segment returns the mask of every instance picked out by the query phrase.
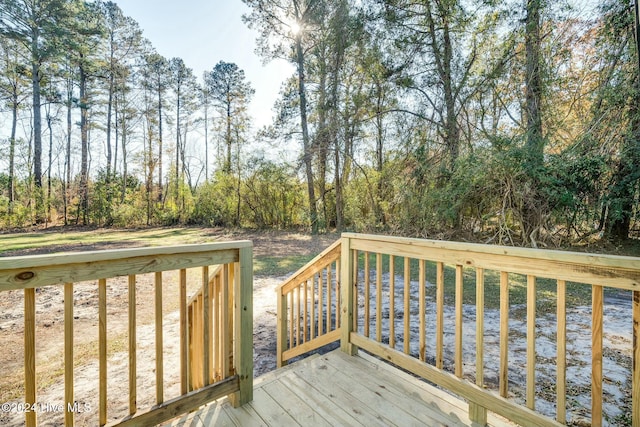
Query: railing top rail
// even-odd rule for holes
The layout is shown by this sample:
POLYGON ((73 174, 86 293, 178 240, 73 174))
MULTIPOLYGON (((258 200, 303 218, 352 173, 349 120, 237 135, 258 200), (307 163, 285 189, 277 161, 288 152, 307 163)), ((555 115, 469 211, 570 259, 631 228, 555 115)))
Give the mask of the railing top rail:
POLYGON ((132 258, 159 255, 173 255, 192 254, 244 248, 253 246, 252 242, 247 240, 240 241, 219 242, 199 244, 192 244, 136 248, 70 252, 64 252, 53 254, 29 255, 0 257, 0 270, 71 264, 90 262, 118 260, 132 258))
POLYGON ((277 292, 282 293, 288 291, 292 284, 298 284, 296 282, 304 280, 312 275, 314 271, 310 269, 320 262, 333 254, 333 260, 340 256, 340 249, 342 240, 339 239, 306 264, 297 271, 288 279, 277 288, 277 292))
POLYGON ((343 233, 342 237, 353 239, 402 244, 408 248, 413 247, 424 249, 436 249, 472 253, 491 254, 526 258, 537 260, 548 260, 593 266, 634 270, 640 270, 640 257, 574 252, 555 250, 527 248, 484 244, 446 241, 378 235, 351 233, 343 233))
POLYGON ((214 243, 127 249, 43 255, 8 257, 0 259, 0 291, 30 288, 122 276, 198 267, 208 265, 224 264, 239 261, 241 249, 250 248, 254 245, 249 241, 235 241, 214 243))

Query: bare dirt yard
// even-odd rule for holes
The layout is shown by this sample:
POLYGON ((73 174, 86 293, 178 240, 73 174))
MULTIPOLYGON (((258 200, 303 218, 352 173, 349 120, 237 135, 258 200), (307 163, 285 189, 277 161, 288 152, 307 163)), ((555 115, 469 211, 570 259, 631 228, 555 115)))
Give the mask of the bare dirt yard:
MULTIPOLYGON (((243 231, 233 232, 217 229, 201 229, 190 235, 186 243, 239 240, 253 240, 256 272, 254 279, 254 377, 276 368, 276 287, 307 260, 319 253, 337 239, 337 235, 309 236, 291 232, 259 232, 243 231)), ((39 426, 57 426, 63 424, 63 414, 60 408, 64 401, 64 321, 64 298, 63 285, 36 289, 37 394, 39 426)), ((98 392, 98 345, 97 282, 74 284, 74 390, 80 410, 76 415, 76 426, 97 426, 98 392)), ((23 369, 24 296, 22 291, 7 291, 0 295, 0 367, 0 405, 0 426, 24 426, 24 415, 20 408, 24 400, 23 369)), ((128 284, 126 277, 109 280, 107 285, 108 335, 108 410, 109 422, 128 415, 128 354, 127 350, 128 284)), ((137 276, 136 289, 138 364, 138 407, 145 408, 155 404, 155 367, 154 288, 152 275, 137 276)), ((172 273, 167 273, 163 282, 165 401, 179 395, 179 334, 178 289, 172 273)), ((121 242, 69 243, 4 252, 2 256, 25 255, 136 247, 145 245, 130 239, 121 242)), ((189 271, 193 276, 187 292, 192 295, 199 287, 197 271, 189 271)), ((168 244, 180 244, 179 240, 171 239, 168 244)))

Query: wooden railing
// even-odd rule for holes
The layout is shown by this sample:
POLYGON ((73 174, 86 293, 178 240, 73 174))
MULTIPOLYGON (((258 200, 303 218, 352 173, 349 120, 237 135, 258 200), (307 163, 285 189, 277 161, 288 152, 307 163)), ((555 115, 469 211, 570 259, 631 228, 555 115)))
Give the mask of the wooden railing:
MULTIPOLYGON (((487 422, 487 410, 501 415, 521 425, 557 426, 581 421, 567 418, 577 401, 582 400, 584 418, 594 426, 603 425, 603 421, 619 426, 620 421, 607 420, 603 411, 603 386, 612 382, 603 371, 605 329, 605 290, 615 298, 628 298, 628 346, 619 354, 631 361, 626 372, 629 386, 620 385, 631 396, 621 416, 634 427, 640 427, 640 258, 575 253, 355 234, 343 234, 340 246, 341 317, 340 333, 341 349, 352 355, 360 348, 444 388, 468 401, 470 419, 483 425, 487 422), (588 368, 591 384, 576 391, 571 385, 588 368), (567 348, 573 338, 586 335, 587 348, 567 348), (551 330, 542 332, 537 324, 551 317, 551 330), (586 313, 587 327, 577 323, 576 314, 586 313), (572 360, 588 353, 587 362, 572 360), (555 367, 543 372, 544 362, 555 367), (577 395, 585 390, 590 395, 585 398, 577 395), (495 306, 486 307, 489 300, 495 306)), ((289 325, 279 326, 279 357, 313 350, 327 341, 306 342, 298 336, 310 327, 307 317, 298 315, 300 304, 297 300, 309 275, 302 269, 280 294, 278 320, 289 325)), ((317 260, 310 268, 318 270, 324 262, 317 260)), ((613 335, 625 333, 620 331, 608 331, 613 335)))
POLYGON ((277 289, 278 316, 277 321, 277 366, 281 367, 291 359, 340 339, 339 325, 340 321, 340 265, 341 242, 337 241, 315 258, 303 267, 277 289))
POLYGON ((37 290, 47 287, 64 286, 64 393, 62 405, 48 406, 46 410, 64 412, 64 425, 73 426, 79 401, 87 401, 91 396, 76 396, 74 388, 74 286, 80 282, 93 281, 97 295, 98 371, 94 378, 99 402, 95 420, 88 423, 102 426, 114 418, 107 413, 107 407, 123 396, 108 396, 108 350, 112 344, 108 341, 107 328, 111 321, 108 312, 107 290, 119 285, 115 281, 118 276, 128 276, 127 304, 128 316, 126 328, 128 361, 128 415, 108 425, 155 425, 223 396, 230 395, 235 406, 252 400, 253 357, 252 352, 252 243, 247 241, 236 242, 77 253, 69 254, 0 258, 0 291, 24 290, 24 400, 15 406, 18 411, 24 412, 27 426, 35 426, 42 401, 36 381, 38 371, 36 329, 38 318, 36 311, 37 290), (155 354, 150 356, 155 359, 156 404, 146 408, 138 408, 138 344, 137 333, 143 325, 137 325, 136 306, 149 303, 155 304, 155 354), (166 401, 163 331, 163 288, 179 289, 179 354, 180 393, 166 401), (203 303, 202 310, 187 312, 187 271, 201 269, 205 301, 215 301, 217 307, 212 311, 209 305, 203 303), (155 290, 154 302, 136 300, 137 279, 149 274, 153 275, 155 290), (177 277, 176 282, 167 283, 171 275, 177 277), (225 313, 225 319, 214 317, 221 312, 225 313), (194 360, 203 360, 201 366, 195 366, 194 360), (224 366, 222 370, 211 369, 210 366, 224 366), (215 266, 213 275, 209 275, 210 266, 215 266), (217 291, 229 298, 220 298, 217 291), (198 334, 192 333, 199 324, 198 334), (212 300, 207 293, 215 296, 212 300))

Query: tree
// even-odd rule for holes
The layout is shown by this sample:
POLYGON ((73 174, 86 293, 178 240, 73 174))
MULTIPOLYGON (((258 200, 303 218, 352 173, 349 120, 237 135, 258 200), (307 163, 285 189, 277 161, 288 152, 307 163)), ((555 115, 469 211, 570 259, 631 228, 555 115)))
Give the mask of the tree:
POLYGON ((11 225, 11 216, 12 218, 15 199, 15 164, 16 142, 16 135, 18 120, 18 113, 21 106, 26 100, 28 94, 26 90, 28 86, 26 70, 21 64, 22 55, 24 54, 24 49, 12 39, 2 38, 0 41, 1 57, 2 65, 0 68, 2 70, 0 84, 0 99, 4 100, 11 111, 11 132, 9 138, 9 170, 7 182, 7 190, 9 202, 8 211, 8 224, 11 225))
MULTIPOLYGON (((211 100, 219 115, 224 127, 224 140, 226 151, 222 169, 223 173, 231 175, 233 162, 232 153, 234 144, 237 149, 236 164, 239 166, 235 169, 240 177, 240 149, 242 137, 248 127, 247 109, 252 96, 255 92, 250 83, 246 81, 244 72, 236 64, 220 61, 211 72, 205 74, 205 86, 211 100)), ((236 185, 237 200, 235 226, 240 224, 240 178, 236 185)))
POLYGON ((284 58, 294 63, 297 67, 299 107, 303 150, 302 154, 307 184, 309 211, 312 233, 317 235, 318 229, 318 218, 312 161, 313 154, 309 132, 305 64, 305 44, 309 35, 313 33, 317 9, 321 2, 310 0, 242 0, 245 4, 251 8, 251 13, 242 17, 250 27, 258 29, 260 33, 258 40, 259 52, 266 60, 277 58, 284 58), (292 48, 293 54, 288 52, 292 48))
POLYGON ((36 190, 36 218, 38 222, 44 218, 42 194, 42 124, 41 105, 41 84, 44 77, 43 66, 53 57, 61 53, 61 47, 65 44, 59 42, 67 26, 64 22, 70 18, 69 0, 5 0, 0 3, 0 34, 18 41, 30 52, 30 67, 32 83, 33 133, 33 171, 36 190))

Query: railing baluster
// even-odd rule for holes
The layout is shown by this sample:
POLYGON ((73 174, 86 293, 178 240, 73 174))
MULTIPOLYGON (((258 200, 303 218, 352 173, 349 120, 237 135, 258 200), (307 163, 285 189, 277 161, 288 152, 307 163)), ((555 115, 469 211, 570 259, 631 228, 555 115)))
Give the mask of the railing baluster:
POLYGON ((382 257, 380 253, 376 253, 376 340, 380 343, 382 340, 382 257))
POLYGON ((296 287, 295 290, 297 299, 296 306, 297 313, 296 314, 296 345, 300 345, 301 343, 301 332, 300 328, 301 318, 301 296, 300 287, 296 287))
POLYGON ((566 330, 566 282, 558 279, 557 284, 557 355, 556 359, 557 371, 556 390, 557 388, 557 411, 556 418, 559 423, 566 424, 566 330))
POLYGON ((395 337, 395 258, 393 255, 389 255, 389 271, 390 275, 389 282, 389 346, 394 349, 396 344, 395 337))
POLYGON ((336 273, 335 278, 335 282, 336 292, 335 290, 336 298, 336 329, 340 329, 341 303, 340 293, 341 291, 341 264, 340 259, 335 261, 335 269, 336 273))
POLYGON ((536 329, 535 325, 536 313, 536 277, 528 274, 527 279, 527 357, 526 404, 529 409, 535 410, 535 380, 536 350, 535 344, 536 342, 536 329))
POLYGON ((308 298, 308 280, 305 280, 303 284, 303 298, 304 302, 303 313, 303 322, 304 326, 303 335, 303 342, 306 343, 309 337, 308 308, 309 301, 308 298))
POLYGON ((180 350, 181 382, 181 394, 183 395, 187 393, 190 388, 189 383, 189 342, 188 337, 189 337, 187 313, 186 269, 181 269, 179 273, 180 313, 180 350))
POLYGON ((463 305, 463 265, 456 265, 455 290, 455 310, 456 314, 455 329, 455 375, 461 379, 463 375, 462 353, 463 337, 463 311, 462 313, 463 305))
MULTIPOLYGON (((36 374, 35 335, 35 288, 29 288, 24 290, 24 321, 25 325, 24 338, 25 398, 25 403, 33 407, 36 402, 36 374)), ((35 411, 27 411, 25 414, 27 427, 35 427, 37 423, 37 415, 35 411)))
POLYGON ((107 423, 107 314, 106 305, 107 301, 106 288, 107 279, 100 279, 98 283, 98 306, 99 328, 99 423, 101 427, 107 423))
POLYGON ((364 255, 364 320, 364 333, 365 337, 369 337, 370 333, 370 262, 369 260, 370 256, 369 252, 365 252, 364 255))
POLYGON ((410 334, 410 324, 411 320, 410 311, 410 259, 405 256, 404 259, 404 315, 403 319, 404 325, 404 353, 409 355, 410 351, 410 343, 411 339, 410 334))
POLYGON ((210 341, 208 345, 210 354, 209 363, 209 384, 216 382, 216 363, 217 357, 216 353, 218 346, 218 340, 219 336, 217 333, 216 327, 218 323, 216 316, 217 312, 215 305, 216 296, 215 291, 215 282, 218 280, 221 273, 221 268, 217 267, 213 276, 210 275, 206 283, 202 285, 208 287, 209 297, 208 305, 210 314, 208 325, 210 332, 210 341))
POLYGON ((436 296, 436 366, 439 370, 443 368, 444 360, 444 284, 444 265, 441 261, 437 263, 436 296))
POLYGON ((359 292, 358 280, 359 260, 358 250, 353 250, 352 253, 353 258, 351 263, 352 269, 353 297, 353 309, 352 307, 353 317, 352 321, 353 323, 353 331, 359 331, 359 304, 358 300, 359 292))
MULTIPOLYGON (((476 270, 476 385, 482 389, 484 386, 484 312, 485 294, 484 269, 478 267, 476 270)), ((470 419, 476 423, 483 426, 487 424, 487 409, 475 403, 470 403, 469 410, 470 419)))
POLYGON ((65 344, 64 359, 64 372, 65 394, 65 409, 64 420, 65 426, 74 426, 74 413, 72 409, 74 402, 74 356, 73 348, 74 344, 73 331, 74 309, 73 283, 65 283, 64 288, 64 340, 65 344))
POLYGON ((602 426, 602 391, 603 369, 602 363, 603 351, 603 287, 594 285, 592 288, 592 384, 591 388, 592 406, 592 418, 591 422, 593 427, 598 427, 602 426))
POLYGON ((332 281, 331 264, 326 268, 327 280, 327 332, 332 331, 332 317, 333 313, 332 306, 332 281))
POLYGON ((500 352, 499 395, 506 398, 508 393, 508 358, 509 336, 509 289, 508 272, 501 272, 500 275, 500 352))
POLYGON ((209 384, 210 375, 209 366, 211 356, 210 351, 210 299, 208 282, 209 270, 209 266, 203 266, 202 269, 202 316, 202 343, 203 349, 202 356, 203 354, 202 364, 203 386, 205 386, 209 384))
POLYGON ((292 289, 290 293, 289 291, 288 300, 289 322, 289 347, 291 348, 295 347, 294 334, 294 292, 292 289))
POLYGON ((316 310, 315 276, 313 276, 309 279, 311 280, 310 298, 310 307, 311 311, 310 318, 310 337, 313 341, 316 335, 316 318, 315 314, 316 310))
POLYGON ((633 352, 632 383, 632 427, 640 427, 640 291, 633 291, 633 301, 632 305, 633 315, 633 339, 632 348, 633 352))
POLYGON ((155 330, 156 352, 156 404, 159 405, 164 401, 164 395, 163 354, 163 309, 162 311, 163 298, 162 285, 163 287, 162 272, 155 272, 155 330))
MULTIPOLYGON (((226 264, 226 274, 228 278, 227 282, 223 284, 223 291, 222 306, 224 323, 223 321, 223 379, 225 379, 232 375, 232 368, 236 367, 236 361, 234 358, 234 332, 237 326, 235 317, 238 311, 232 308, 235 306, 237 297, 243 297, 240 295, 236 295, 236 290, 239 286, 241 279, 240 267, 239 263, 226 264)), ((252 330, 248 333, 252 338, 253 332, 252 330)), ((248 352, 252 355, 252 349, 248 352)), ((235 370, 233 374, 238 373, 235 370)))
POLYGON ((419 278, 418 282, 419 290, 419 317, 420 321, 419 326, 419 358, 422 362, 426 360, 426 278, 426 271, 425 260, 421 259, 419 262, 419 278))
POLYGON ((318 276, 318 330, 317 334, 320 336, 324 334, 324 285, 323 281, 322 272, 319 272, 317 276, 318 276))
MULTIPOLYGON (((213 317, 215 322, 213 331, 214 335, 214 351, 215 359, 214 364, 215 380, 219 382, 222 378, 222 361, 224 357, 222 350, 223 347, 222 342, 222 305, 221 297, 222 293, 222 288, 225 278, 225 271, 223 266, 220 271, 214 282, 213 294, 214 298, 213 304, 214 310, 213 317)), ((282 335, 279 328, 278 333, 279 337, 278 340, 281 341, 282 337, 286 337, 286 333, 282 335)), ((279 310, 278 313, 287 312, 283 310, 279 310)), ((279 304, 283 297, 279 296, 279 304)), ((278 322, 280 323, 282 319, 278 318, 278 322)), ((286 322, 282 322, 286 326, 286 322)))
POLYGON ((129 324, 129 329, 128 333, 129 337, 129 414, 132 415, 137 412, 137 381, 136 328, 136 275, 129 275, 128 280, 128 284, 129 324))

